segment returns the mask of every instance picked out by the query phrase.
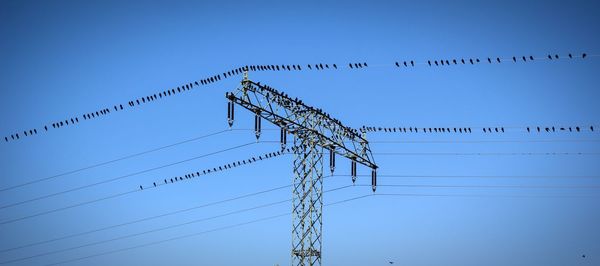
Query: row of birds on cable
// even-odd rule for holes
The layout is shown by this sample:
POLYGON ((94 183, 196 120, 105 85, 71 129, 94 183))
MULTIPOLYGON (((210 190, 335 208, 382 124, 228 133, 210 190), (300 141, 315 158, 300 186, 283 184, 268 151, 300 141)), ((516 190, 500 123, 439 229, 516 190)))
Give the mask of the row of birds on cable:
MULTIPOLYGON (((133 107, 158 100, 158 99, 170 96, 190 90, 195 86, 205 85, 219 81, 222 79, 220 75, 216 75, 211 77, 183 85, 176 88, 165 90, 152 95, 142 97, 129 101, 125 107, 123 104, 118 104, 113 106, 114 112, 124 110, 126 106, 133 107)), ((46 125, 43 128, 45 133, 51 129, 58 129, 67 126, 76 124, 84 120, 91 120, 111 113, 111 109, 105 108, 100 110, 83 114, 81 117, 73 117, 46 125)), ((5 136, 5 142, 7 142, 20 139, 25 136, 32 136, 42 133, 35 128, 33 129, 23 131, 22 134, 18 133, 11 134, 10 136, 5 136)), ((225 78, 234 74, 242 73, 245 68, 239 68, 228 72, 232 74, 227 76, 224 75, 225 78)))
MULTIPOLYGON (((469 64, 473 65, 479 63, 483 61, 478 58, 470 58, 466 59, 462 58, 463 59, 453 59, 449 60, 445 59, 439 60, 428 60, 427 63, 430 66, 445 66, 463 64, 469 64)), ((558 54, 553 54, 555 55, 548 54, 547 57, 543 57, 537 58, 533 56, 513 56, 512 59, 513 62, 522 61, 524 62, 533 61, 537 59, 542 59, 546 58, 550 60, 557 60, 561 58, 558 54)), ((405 67, 414 67, 416 62, 412 60, 410 61, 395 62, 395 66, 398 67, 404 66, 405 67)), ((501 59, 500 57, 492 58, 488 57, 486 61, 490 64, 495 63, 500 63, 504 60, 511 60, 509 59, 501 59)), ((566 56, 570 59, 577 58, 577 57, 570 53, 566 56)), ((580 58, 585 59, 587 56, 586 52, 581 54, 580 58)))
POLYGON ((271 99, 278 103, 281 105, 287 106, 291 102, 295 103, 298 106, 304 107, 306 111, 311 112, 319 116, 324 119, 332 122, 342 129, 341 133, 346 137, 354 139, 353 138, 360 135, 356 129, 343 125, 341 121, 335 118, 331 117, 331 115, 325 112, 321 109, 306 105, 299 99, 297 97, 293 99, 286 94, 275 89, 267 85, 261 85, 260 82, 251 82, 251 84, 257 87, 262 91, 267 91, 264 97, 271 98, 271 96, 276 96, 271 99))
MULTIPOLYGON (((251 157, 246 160, 238 161, 226 164, 216 167, 210 168, 200 171, 193 172, 186 174, 182 176, 178 176, 171 178, 166 178, 161 181, 157 182, 153 182, 152 186, 148 186, 145 188, 157 187, 163 185, 174 183, 186 179, 192 179, 200 176, 218 172, 245 165, 272 158, 283 155, 290 152, 289 147, 285 150, 267 153, 256 157, 251 157)), ((143 190, 144 186, 140 185, 138 189, 143 190)))
MULTIPOLYGON (((427 133, 472 133, 473 131, 471 127, 456 128, 456 127, 448 128, 450 127, 440 128, 430 128, 422 127, 424 128, 412 127, 383 127, 363 126, 360 131, 367 132, 408 133, 420 133, 418 132, 427 133)), ((556 126, 537 126, 535 127, 526 127, 526 131, 530 133, 537 132, 581 132, 587 129, 579 126, 560 127, 556 126)), ((504 127, 482 127, 481 130, 484 133, 504 133, 506 132, 504 127)), ((595 129, 594 126, 590 126, 588 131, 594 132, 595 129)))
MULTIPOLYGON (((583 127, 578 126, 560 127, 550 126, 552 127, 542 127, 539 126, 535 127, 526 127, 527 132, 540 132, 538 133, 545 132, 549 132, 547 133, 554 132, 581 132, 585 130, 585 128, 583 127)), ((594 133, 594 126, 592 125, 593 126, 589 126, 589 130, 594 133)))
MULTIPOLYGON (((136 99, 128 102, 128 107, 134 107, 146 103, 152 102, 158 99, 190 90, 195 86, 206 85, 214 83, 230 77, 244 73, 246 71, 281 71, 302 70, 301 65, 246 65, 222 73, 181 86, 136 99)), ((84 120, 88 120, 109 114, 112 110, 104 107, 104 109, 84 114, 83 116, 71 118, 43 126, 44 131, 61 128, 69 125, 73 125, 80 122, 80 118, 84 120)), ((530 56, 512 57, 513 62, 521 61, 526 62, 546 58, 550 60, 557 60, 566 57, 571 59, 576 58, 586 58, 588 54, 584 53, 579 56, 570 53, 562 57, 557 54, 549 54, 545 57, 537 58, 530 56)), ((436 66, 464 64, 475 64, 483 61, 478 58, 468 58, 470 59, 434 60, 428 60, 427 64, 431 66, 436 65, 436 66)), ((42 131, 35 128, 5 136, 5 142, 17 140, 26 137, 36 135, 42 131)), ((334 64, 326 64, 321 63, 317 64, 308 64, 307 68, 311 70, 338 69, 338 65, 334 64)), ((347 63, 350 69, 368 68, 367 62, 361 63, 347 63)), ((417 63, 413 60, 409 61, 395 62, 396 67, 407 66, 414 67, 417 63)), ((504 59, 497 57, 495 59, 491 58, 487 58, 488 63, 496 62, 501 63, 504 59)), ((123 104, 113 105, 114 112, 124 110, 123 104)))
POLYGON ((396 133, 394 132, 401 133, 420 133, 418 132, 427 133, 472 133, 472 129, 469 127, 463 127, 459 128, 455 127, 451 128, 448 127, 444 128, 428 128, 422 127, 424 128, 412 127, 381 127, 363 126, 360 131, 367 132, 381 132, 396 133))

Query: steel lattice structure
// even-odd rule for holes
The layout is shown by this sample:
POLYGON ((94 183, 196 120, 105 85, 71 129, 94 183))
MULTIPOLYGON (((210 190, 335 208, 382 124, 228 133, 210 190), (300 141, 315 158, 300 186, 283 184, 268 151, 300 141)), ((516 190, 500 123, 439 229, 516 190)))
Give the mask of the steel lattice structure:
POLYGON ((304 104, 301 100, 291 98, 286 94, 278 91, 268 86, 249 80, 246 71, 240 87, 231 93, 226 93, 228 104, 228 120, 230 127, 234 120, 234 105, 239 105, 255 114, 255 133, 258 141, 261 133, 261 119, 265 119, 281 128, 281 138, 282 150, 287 145, 287 134, 292 134, 294 138, 294 145, 292 149, 295 156, 293 164, 294 175, 292 188, 293 196, 292 200, 293 204, 292 209, 293 220, 292 231, 292 265, 321 265, 322 229, 323 185, 323 160, 324 148, 329 151, 330 170, 333 174, 335 166, 335 153, 351 160, 352 181, 356 181, 356 163, 362 164, 372 169, 372 191, 376 190, 376 166, 364 131, 360 132, 344 125, 321 110, 304 104))

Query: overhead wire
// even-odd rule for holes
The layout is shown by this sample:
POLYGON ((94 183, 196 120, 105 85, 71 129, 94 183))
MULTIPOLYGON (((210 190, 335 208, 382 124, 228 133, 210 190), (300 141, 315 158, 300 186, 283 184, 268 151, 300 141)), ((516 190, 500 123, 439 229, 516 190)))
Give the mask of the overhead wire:
POLYGON ((132 154, 102 162, 90 165, 76 169, 49 176, 36 179, 15 185, 3 188, 0 188, 0 192, 8 191, 13 189, 30 185, 41 182, 76 173, 95 168, 106 165, 125 160, 140 156, 172 147, 188 143, 210 137, 231 131, 227 129, 196 137, 189 139, 158 147, 132 154))
MULTIPOLYGON (((51 197, 87 188, 106 183, 113 182, 121 179, 167 167, 189 161, 206 157, 220 153, 244 147, 250 145, 257 143, 255 142, 251 142, 245 144, 239 145, 229 148, 209 153, 172 163, 136 172, 106 180, 90 184, 59 192, 43 196, 28 200, 10 204, 2 206, 0 209, 19 205, 34 201, 51 197)), ((85 203, 71 205, 66 207, 61 208, 42 212, 17 218, 7 220, 0 222, 0 226, 6 224, 43 215, 57 211, 73 208, 79 206, 99 201, 97 200, 93 200, 85 203)), ((132 192, 131 191, 111 196, 108 197, 112 198, 128 194, 132 192)), ((134 191, 138 191, 137 189, 134 191)))
MULTIPOLYGON (((57 250, 39 253, 37 254, 19 258, 0 262, 0 264, 8 264, 35 258, 59 253, 96 245, 107 243, 138 236, 157 232, 180 227, 201 222, 215 219, 229 216, 250 211, 273 206, 291 201, 293 199, 285 199, 256 206, 232 211, 222 214, 193 220, 168 226, 165 226, 145 231, 121 236, 113 238, 65 248, 57 250)), ((352 185, 347 185, 324 191, 322 193, 327 193, 352 187, 352 185)))
MULTIPOLYGON (((27 137, 37 135, 41 133, 71 125, 79 124, 80 122, 93 119, 107 115, 113 112, 117 112, 135 107, 177 94, 192 90, 195 87, 211 84, 233 76, 241 74, 246 71, 301 71, 303 67, 299 64, 291 65, 252 65, 248 65, 240 67, 202 79, 188 83, 131 100, 124 104, 116 104, 111 107, 102 108, 97 110, 46 124, 39 128, 33 128, 4 136, 5 142, 14 141, 18 140, 23 137, 27 137), (22 133, 21 137, 18 133, 22 133)), ((459 59, 448 59, 432 60, 427 60, 427 63, 415 60, 401 61, 397 61, 389 65, 380 65, 401 68, 401 63, 406 67, 413 67, 416 65, 427 65, 432 66, 432 61, 437 66, 467 64, 475 65, 485 62, 476 57, 475 58, 459 59)), ((584 52, 580 56, 570 53, 567 55, 549 54, 547 57, 549 61, 556 61, 563 58, 576 59, 583 59, 587 57, 598 57, 599 55, 588 55, 584 52)), ((339 65, 332 63, 319 63, 313 65, 309 64, 303 69, 307 70, 343 69, 344 65, 339 65)), ((519 62, 528 62, 545 59, 546 58, 531 55, 527 56, 520 56, 518 61, 516 55, 512 57, 514 63, 519 62)), ((364 62, 353 62, 347 64, 347 69, 365 69, 369 67, 368 63, 364 62)), ((488 64, 499 63, 507 60, 497 57, 493 62, 491 57, 487 57, 488 64)))

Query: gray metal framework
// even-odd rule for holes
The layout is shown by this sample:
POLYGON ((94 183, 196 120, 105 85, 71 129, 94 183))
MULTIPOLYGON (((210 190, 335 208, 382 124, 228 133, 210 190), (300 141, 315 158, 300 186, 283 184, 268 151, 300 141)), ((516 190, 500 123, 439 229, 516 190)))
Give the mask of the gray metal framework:
POLYGON ((295 155, 293 166, 294 173, 292 189, 293 194, 292 203, 293 222, 292 227, 292 265, 321 265, 323 188, 323 149, 329 150, 330 156, 330 169, 333 174, 335 166, 335 153, 352 160, 351 169, 353 183, 356 178, 356 162, 372 169, 372 190, 376 190, 376 166, 368 142, 364 137, 365 132, 360 132, 344 125, 338 120, 319 109, 306 105, 297 98, 293 99, 286 94, 278 91, 268 86, 249 80, 246 72, 239 88, 233 92, 225 94, 228 101, 228 120, 230 127, 234 120, 234 106, 239 105, 255 114, 255 132, 258 141, 261 131, 261 118, 281 127, 281 145, 285 148, 287 134, 294 134, 294 145, 292 149, 295 155))

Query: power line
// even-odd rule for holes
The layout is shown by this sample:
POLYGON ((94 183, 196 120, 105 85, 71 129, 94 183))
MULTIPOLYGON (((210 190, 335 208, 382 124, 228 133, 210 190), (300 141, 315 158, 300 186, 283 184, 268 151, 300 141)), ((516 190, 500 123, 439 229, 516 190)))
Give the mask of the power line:
MULTIPOLYGON (((46 264, 49 266, 52 265, 56 265, 68 263, 82 260, 95 257, 116 253, 139 248, 150 246, 173 241, 192 237, 209 233, 219 231, 230 229, 246 225, 260 222, 274 219, 292 214, 293 213, 287 212, 289 213, 283 213, 276 215, 240 223, 221 227, 205 231, 189 234, 179 236, 170 238, 147 243, 126 248, 116 249, 109 251, 90 255, 73 259, 50 264, 46 264)), ((361 196, 355 197, 327 204, 324 206, 331 206, 347 202, 365 198, 372 196, 374 194, 368 194, 361 196)))
MULTIPOLYGON (((233 76, 241 74, 245 71, 302 71, 302 65, 298 64, 286 65, 248 65, 234 69, 199 80, 190 82, 182 85, 133 99, 124 104, 117 104, 80 115, 71 116, 70 118, 58 120, 49 123, 39 128, 33 128, 4 136, 5 142, 20 140, 20 138, 32 136, 71 125, 75 125, 81 122, 105 116, 114 112, 118 112, 148 103, 177 94, 192 90, 197 87, 214 83, 233 76)), ((380 66, 401 68, 402 63, 406 67, 414 67, 417 65, 442 66, 459 65, 478 65, 486 61, 475 57, 476 58, 444 59, 417 60, 397 61, 389 65, 378 65, 380 66)), ((569 53, 568 55, 549 54, 545 57, 535 56, 512 56, 512 62, 528 62, 544 60, 549 61, 554 61, 565 58, 574 59, 583 59, 587 57, 598 57, 599 55, 588 55, 583 52, 580 56, 569 53)), ((326 63, 327 64, 320 63, 312 65, 308 64, 303 70, 322 70, 328 69, 335 70, 345 68, 354 70, 357 69, 365 69, 369 67, 368 63, 364 62, 354 62, 342 65, 326 63)), ((506 61, 510 61, 510 58, 488 57, 487 60, 488 64, 499 63, 506 61)))
POLYGON ((599 152, 381 152, 377 153, 372 153, 378 155, 390 155, 419 156, 423 155, 428 156, 490 156, 559 156, 566 155, 564 156, 577 155, 590 155, 594 156, 600 154, 599 152))
MULTIPOLYGON (((592 185, 581 185, 577 186, 569 185, 441 185, 419 184, 378 184, 378 187, 395 187, 418 188, 458 188, 481 189, 510 189, 514 188, 523 189, 600 189, 600 186, 592 185)), ((365 185, 359 185, 362 186, 367 186, 365 185)))
POLYGON ((505 195, 497 194, 499 195, 483 194, 440 194, 432 193, 434 194, 414 193, 377 193, 372 196, 391 196, 414 197, 455 197, 478 198, 591 198, 591 196, 573 195, 505 195))
POLYGON ((0 192, 2 192, 29 185, 63 176, 72 174, 102 166, 114 163, 120 161, 136 157, 158 151, 179 145, 210 137, 224 133, 230 130, 223 130, 221 131, 215 132, 182 141, 151 149, 136 153, 103 162, 94 164, 77 169, 46 177, 41 178, 30 181, 23 183, 0 189, 0 192))
MULTIPOLYGON (((54 238, 47 240, 36 242, 31 243, 7 249, 1 250, 0 249, 0 253, 4 253, 10 251, 53 242, 66 239, 89 234, 97 232, 133 224, 146 221, 164 217, 185 212, 216 205, 233 201, 250 197, 259 195, 278 190, 291 187, 291 185, 282 186, 273 188, 243 195, 214 202, 204 204, 188 208, 148 217, 135 220, 105 227, 100 228, 72 234, 54 238)), ((331 175, 322 177, 325 179, 332 176, 331 175)), ((129 193, 140 191, 138 190, 134 190, 129 193)))
POLYGON ((556 139, 540 140, 524 139, 520 140, 514 139, 509 140, 370 140, 369 143, 379 143, 390 144, 399 143, 406 144, 439 143, 564 143, 579 143, 600 142, 600 139, 556 139))
MULTIPOLYGON (((600 178, 600 176, 584 176, 562 175, 425 175, 419 174, 413 175, 407 174, 401 175, 387 174, 381 174, 377 177, 383 177, 412 178, 600 178)), ((365 177, 371 175, 358 175, 365 177)), ((344 176, 350 176, 349 174, 344 176)))
MULTIPOLYGON (((240 160, 220 166, 215 167, 204 170, 199 170, 195 172, 191 172, 182 176, 175 176, 174 178, 170 178, 170 184, 168 178, 163 179, 164 184, 161 181, 153 182, 153 185, 149 185, 145 187, 140 184, 140 190, 147 189, 157 188, 164 185, 172 184, 178 181, 189 180, 200 176, 223 171, 230 169, 239 167, 243 165, 249 165, 253 163, 259 162, 263 160, 269 159, 283 155, 288 155, 282 149, 281 151, 277 151, 263 154, 258 156, 250 157, 246 160, 240 160)), ((287 152, 291 151, 288 147, 287 152)))
MULTIPOLYGON (((7 261, 0 262, 0 264, 6 264, 13 263, 34 258, 39 257, 60 253, 94 245, 102 244, 138 236, 157 232, 179 227, 192 224, 215 219, 233 215, 267 207, 273 206, 291 201, 291 199, 287 199, 256 206, 233 211, 218 215, 194 220, 186 222, 162 227, 137 233, 122 236, 104 240, 62 249, 53 251, 40 253, 38 254, 20 258, 7 261)), ((323 193, 346 189, 347 188, 352 187, 352 185, 343 186, 325 191, 323 193)))
MULTIPOLYGON (((259 195, 283 189, 291 187, 291 185, 286 185, 269 189, 230 198, 200 205, 188 208, 178 210, 153 216, 143 218, 131 221, 95 229, 77 233, 71 234, 42 241, 27 244, 7 249, 1 250, 0 249, 0 253, 4 253, 10 251, 16 250, 33 246, 44 244, 75 237, 89 234, 106 230, 125 226, 137 223, 155 219, 169 216, 194 210, 212 206, 259 195)), ((139 190, 135 190, 131 192, 136 192, 139 190)))
POLYGON ((476 127, 472 126, 466 127, 458 127, 454 126, 450 127, 418 127, 414 126, 394 127, 368 126, 363 126, 359 129, 364 132, 382 133, 423 134, 470 134, 479 132, 486 134, 500 134, 507 133, 514 129, 519 132, 527 132, 528 134, 551 133, 578 133, 598 131, 598 126, 593 125, 585 126, 577 125, 565 126, 551 125, 539 126, 517 126, 507 127, 503 126, 487 127, 476 127))
MULTIPOLYGON (((22 204, 29 202, 35 201, 40 199, 52 197, 58 195, 63 194, 98 185, 111 182, 128 177, 144 173, 163 168, 178 164, 189 161, 201 158, 210 156, 216 154, 250 145, 255 144, 255 142, 252 142, 240 145, 210 153, 184 160, 157 167, 152 168, 137 172, 121 176, 114 178, 91 184, 82 186, 68 190, 48 195, 25 201, 1 207, 5 208, 22 204)), ((72 208, 83 205, 91 203, 101 201, 99 200, 91 200, 93 201, 86 202, 65 207, 57 209, 46 211, 13 219, 0 222, 0 225, 2 225, 30 218, 54 212, 72 208)), ((132 191, 114 195, 107 197, 108 198, 112 198, 120 196, 131 193, 132 191)))

